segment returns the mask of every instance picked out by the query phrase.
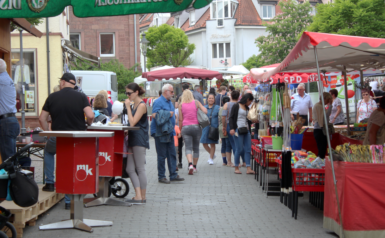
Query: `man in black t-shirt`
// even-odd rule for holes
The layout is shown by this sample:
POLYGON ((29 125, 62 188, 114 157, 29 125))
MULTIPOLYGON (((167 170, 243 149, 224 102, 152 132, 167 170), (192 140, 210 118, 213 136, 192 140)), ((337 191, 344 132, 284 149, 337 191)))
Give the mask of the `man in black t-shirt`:
MULTIPOLYGON (((42 109, 39 119, 40 125, 44 131, 49 131, 48 122, 48 118, 50 115, 52 119, 52 123, 51 127, 52 131, 84 131, 87 129, 85 118, 86 115, 88 125, 91 125, 94 119, 94 114, 86 96, 83 94, 75 90, 76 80, 74 75, 70 73, 65 73, 60 79, 60 90, 49 95, 42 109)), ((43 188, 43 191, 54 191, 54 157, 56 153, 56 138, 50 137, 44 151, 44 162, 45 166, 44 170, 46 178, 46 184, 43 188)), ((67 195, 65 200, 66 204, 66 209, 70 209, 70 201, 67 195)))

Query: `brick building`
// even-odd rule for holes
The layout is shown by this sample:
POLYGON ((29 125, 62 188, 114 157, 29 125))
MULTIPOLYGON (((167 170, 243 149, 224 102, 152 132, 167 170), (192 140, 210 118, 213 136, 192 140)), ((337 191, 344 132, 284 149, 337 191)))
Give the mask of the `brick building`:
POLYGON ((101 17, 79 18, 74 15, 71 7, 69 20, 70 28, 70 39, 73 46, 87 53, 100 57, 101 62, 107 62, 113 59, 117 59, 128 68, 134 66, 136 62, 140 63, 140 52, 139 21, 140 15, 130 15, 106 17, 101 17), (135 61, 135 31, 134 16, 136 16, 137 55, 137 61, 135 61))

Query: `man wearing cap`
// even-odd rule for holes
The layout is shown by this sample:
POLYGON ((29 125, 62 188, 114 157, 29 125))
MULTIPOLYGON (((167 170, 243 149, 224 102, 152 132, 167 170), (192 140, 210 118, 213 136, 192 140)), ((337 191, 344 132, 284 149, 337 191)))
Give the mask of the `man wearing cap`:
POLYGON ((16 108, 16 91, 14 83, 8 74, 6 70, 7 66, 6 63, 3 59, 0 59, 0 152, 2 160, 3 161, 16 153, 16 139, 20 132, 20 126, 16 117, 15 118, 16 108))
MULTIPOLYGON (((50 94, 46 100, 39 118, 40 124, 43 130, 47 131, 49 130, 48 123, 48 116, 50 115, 52 119, 52 131, 85 131, 87 128, 85 118, 86 115, 88 125, 91 125, 94 119, 94 114, 87 98, 84 94, 79 92, 75 89, 76 81, 75 76, 70 73, 65 73, 60 79, 60 91, 50 94)), ((46 184, 43 188, 43 191, 54 191, 54 157, 56 153, 56 138, 50 137, 47 143, 44 152, 44 162, 45 166, 44 171, 46 178, 46 184)), ((68 196, 65 197, 65 208, 70 210, 70 200, 68 196)))

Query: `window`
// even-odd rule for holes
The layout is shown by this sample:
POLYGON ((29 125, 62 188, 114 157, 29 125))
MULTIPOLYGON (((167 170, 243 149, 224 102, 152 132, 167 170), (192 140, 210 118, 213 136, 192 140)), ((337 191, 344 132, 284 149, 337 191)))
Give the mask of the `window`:
POLYGON ((238 3, 236 0, 213 0, 210 7, 211 11, 211 19, 216 19, 217 21, 217 26, 223 26, 223 23, 224 19, 228 18, 232 18, 234 16, 238 3))
POLYGON ((262 5, 262 18, 265 19, 272 19, 275 15, 275 6, 273 5, 262 5))
POLYGON ((70 36, 70 40, 73 47, 78 49, 81 50, 81 37, 80 33, 71 33, 70 36))
POLYGON ((100 56, 105 57, 114 57, 115 55, 115 37, 114 33, 101 33, 100 36, 100 56))
POLYGON ((316 7, 315 6, 311 6, 311 10, 310 10, 309 14, 314 16, 315 14, 316 16, 316 7))
POLYGON ((20 59, 20 51, 16 50, 12 50, 11 55, 11 62, 12 78, 14 82, 16 89, 17 94, 16 98, 17 104, 16 102, 17 113, 21 113, 21 102, 20 98, 22 89, 22 81, 21 77, 23 76, 23 81, 25 84, 25 103, 24 107, 27 116, 37 115, 37 87, 35 65, 36 67, 36 54, 34 50, 30 50, 24 49, 23 56, 24 63, 23 70, 21 70, 20 59))
POLYGON ((157 17, 155 20, 155 25, 158 26, 159 26, 159 21, 157 17))
POLYGON ((215 43, 217 44, 212 44, 212 57, 213 59, 217 58, 221 59, 222 58, 230 58, 231 56, 231 52, 230 43, 215 43))
POLYGON ((174 27, 177 28, 179 28, 179 17, 175 17, 174 23, 174 27))
POLYGON ((194 11, 190 11, 189 17, 190 23, 190 25, 195 25, 195 11, 193 10, 194 11))

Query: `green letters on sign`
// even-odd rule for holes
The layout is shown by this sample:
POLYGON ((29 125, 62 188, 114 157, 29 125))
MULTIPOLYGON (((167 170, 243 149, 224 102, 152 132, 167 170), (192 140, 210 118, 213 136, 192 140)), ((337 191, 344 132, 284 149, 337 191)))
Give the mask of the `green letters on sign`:
POLYGON ((192 4, 195 9, 201 8, 209 4, 213 0, 0 0, 0 18, 27 18, 50 17, 56 16, 63 12, 66 6, 72 5, 75 16, 80 17, 94 17, 124 15, 133 14, 148 13, 171 12, 175 12, 184 10, 192 4))

